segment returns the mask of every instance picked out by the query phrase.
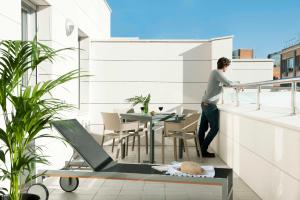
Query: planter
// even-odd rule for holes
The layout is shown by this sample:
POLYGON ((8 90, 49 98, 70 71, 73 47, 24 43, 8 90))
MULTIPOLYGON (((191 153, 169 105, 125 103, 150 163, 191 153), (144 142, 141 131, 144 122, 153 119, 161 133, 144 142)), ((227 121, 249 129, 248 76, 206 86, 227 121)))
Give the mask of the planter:
MULTIPOLYGON (((38 195, 26 193, 23 193, 21 199, 22 200, 40 200, 40 197, 38 195)), ((9 195, 4 195, 6 196, 0 196, 0 200, 10 200, 10 199, 9 195)))
POLYGON ((144 113, 147 114, 149 110, 149 104, 144 104, 144 113))

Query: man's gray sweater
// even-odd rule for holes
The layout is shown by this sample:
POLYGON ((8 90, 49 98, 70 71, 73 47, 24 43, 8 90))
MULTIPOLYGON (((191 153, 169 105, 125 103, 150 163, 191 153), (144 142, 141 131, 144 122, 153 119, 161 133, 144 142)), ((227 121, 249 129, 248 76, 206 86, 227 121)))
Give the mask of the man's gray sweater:
POLYGON ((214 104, 218 104, 217 103, 219 100, 220 95, 222 91, 222 86, 230 86, 234 84, 235 83, 229 80, 224 76, 222 71, 216 69, 212 71, 209 77, 207 88, 204 95, 202 99, 202 102, 214 104))

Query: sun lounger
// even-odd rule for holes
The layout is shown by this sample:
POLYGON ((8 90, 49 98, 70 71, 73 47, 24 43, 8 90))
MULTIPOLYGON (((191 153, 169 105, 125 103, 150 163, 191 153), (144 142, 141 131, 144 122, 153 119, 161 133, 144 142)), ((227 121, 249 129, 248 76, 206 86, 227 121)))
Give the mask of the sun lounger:
POLYGON ((68 192, 75 191, 79 183, 79 178, 110 179, 143 181, 168 183, 189 184, 193 184, 214 185, 222 187, 222 200, 233 199, 232 188, 232 169, 224 168, 215 168, 215 178, 202 178, 182 177, 165 175, 165 174, 152 168, 152 165, 146 164, 138 164, 116 163, 94 139, 81 125, 77 120, 72 119, 70 120, 63 120, 54 122, 53 125, 69 143, 78 153, 86 163, 90 166, 91 170, 85 170, 66 168, 63 170, 52 170, 40 171, 44 173, 44 176, 53 176, 60 177, 60 184, 62 189, 68 192))

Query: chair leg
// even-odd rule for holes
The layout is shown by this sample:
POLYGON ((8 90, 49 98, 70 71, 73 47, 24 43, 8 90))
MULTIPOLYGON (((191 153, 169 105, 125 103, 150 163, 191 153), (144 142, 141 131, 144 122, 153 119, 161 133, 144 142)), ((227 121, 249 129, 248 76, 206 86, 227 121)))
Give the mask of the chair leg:
POLYGON ((176 162, 177 160, 177 139, 178 138, 174 137, 174 158, 176 162))
POLYGON ((140 135, 138 135, 138 163, 140 163, 140 135))
POLYGON ((145 140, 146 150, 146 154, 148 154, 148 131, 145 131, 145 140))
POLYGON ((126 148, 125 152, 126 150, 125 155, 128 156, 128 147, 129 141, 129 137, 126 137, 126 148))
POLYGON ((115 138, 113 138, 112 148, 112 152, 113 154, 115 143, 115 138))
POLYGON ((183 138, 184 146, 185 151, 187 158, 187 160, 191 160, 190 159, 189 153, 188 146, 187 142, 185 138, 183 138))
POLYGON ((162 162, 164 165, 165 161, 165 141, 164 132, 162 132, 162 162))
POLYGON ((195 137, 197 145, 197 149, 198 151, 196 152, 199 152, 199 156, 201 161, 202 159, 202 154, 199 140, 196 138, 195 137))
POLYGON ((117 153, 116 154, 116 158, 118 161, 118 157, 120 152, 121 146, 122 144, 121 143, 122 139, 119 139, 118 144, 117 153))
POLYGON ((103 146, 105 137, 104 133, 103 132, 102 139, 101 146, 103 146))
POLYGON ((197 156, 200 157, 200 153, 202 153, 198 150, 201 149, 200 144, 199 146, 199 141, 197 136, 196 131, 193 133, 195 137, 194 139, 196 150, 197 156))
POLYGON ((135 136, 133 136, 132 151, 134 151, 135 141, 135 136))
POLYGON ((199 150, 198 145, 197 138, 195 137, 194 139, 196 151, 198 157, 200 157, 200 154, 198 148, 199 150))

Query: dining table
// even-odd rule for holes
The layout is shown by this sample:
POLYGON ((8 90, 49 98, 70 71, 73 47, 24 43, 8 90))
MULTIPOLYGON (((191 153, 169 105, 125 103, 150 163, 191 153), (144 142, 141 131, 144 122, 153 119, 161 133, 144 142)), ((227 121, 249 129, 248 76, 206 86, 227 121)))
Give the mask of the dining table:
POLYGON ((174 113, 158 113, 153 115, 144 113, 124 113, 120 114, 122 120, 126 122, 127 121, 138 121, 144 123, 149 123, 148 130, 150 134, 150 143, 149 160, 144 161, 144 162, 148 162, 152 164, 155 163, 155 126, 164 121, 170 121, 179 122, 183 119, 184 115, 178 115, 174 113))

